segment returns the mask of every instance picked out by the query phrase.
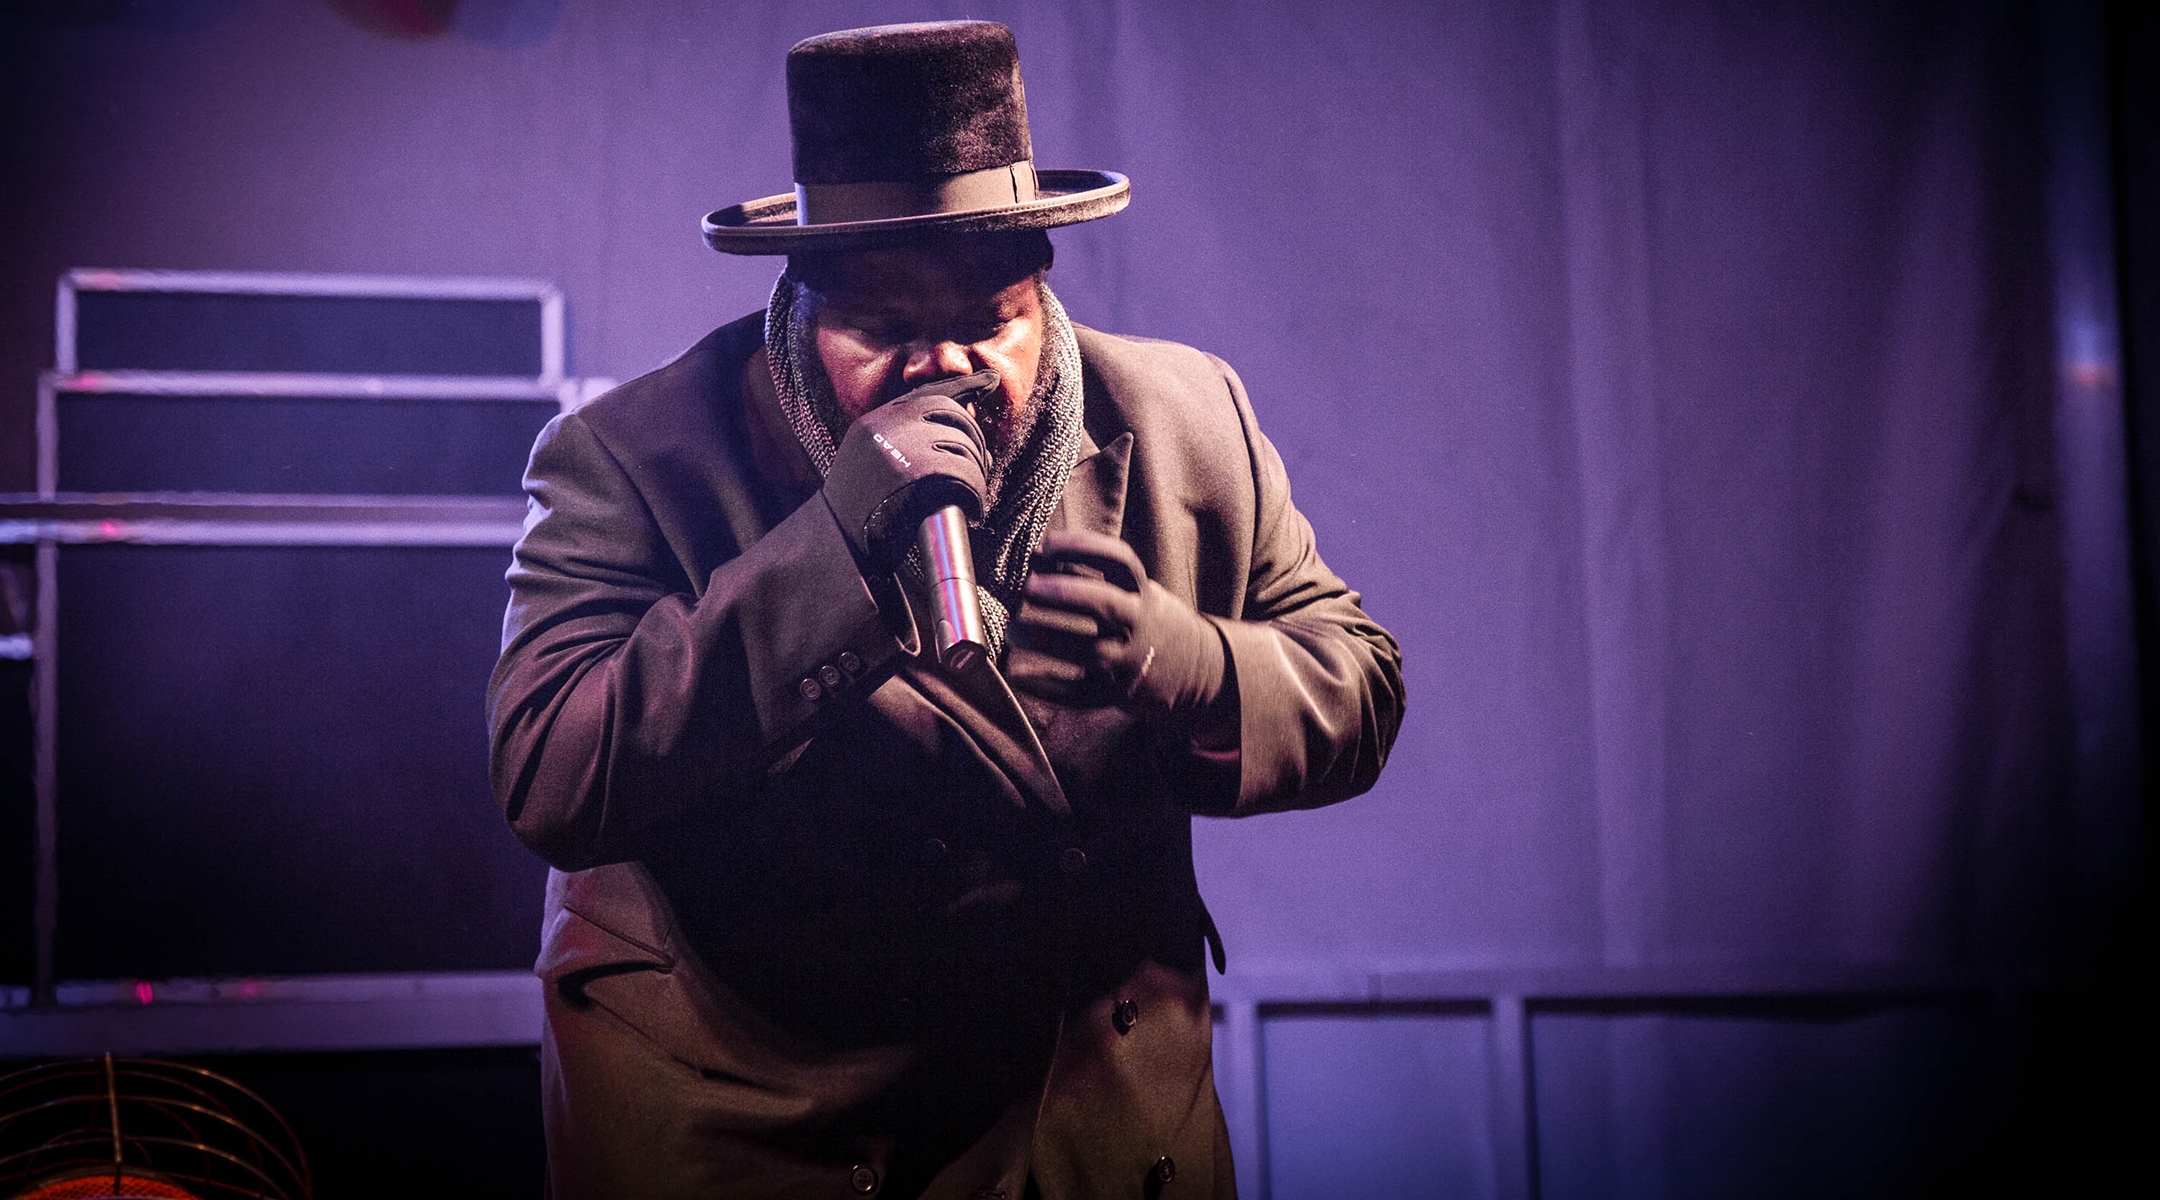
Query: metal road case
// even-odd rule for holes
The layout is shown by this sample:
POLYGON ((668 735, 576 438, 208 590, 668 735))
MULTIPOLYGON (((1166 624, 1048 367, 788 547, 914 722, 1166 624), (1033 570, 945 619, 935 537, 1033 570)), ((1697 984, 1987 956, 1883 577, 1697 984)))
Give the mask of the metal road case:
POLYGON ((55 369, 39 381, 37 495, 0 497, 0 541, 35 544, 39 596, 33 641, 36 838, 35 979, 0 993, 0 1058, 129 1049, 164 1052, 510 1043, 537 1037, 538 992, 527 971, 536 949, 544 867, 510 836, 489 796, 482 700, 507 595, 502 576, 525 512, 518 480, 539 428, 595 389, 563 376, 562 298, 550 284, 513 280, 73 270, 59 284, 55 369))

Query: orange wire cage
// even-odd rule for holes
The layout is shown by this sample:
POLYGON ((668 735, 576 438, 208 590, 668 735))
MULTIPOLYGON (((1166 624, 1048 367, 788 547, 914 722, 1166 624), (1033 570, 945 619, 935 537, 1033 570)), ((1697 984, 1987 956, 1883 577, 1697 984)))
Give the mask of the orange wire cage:
POLYGON ((21 1200, 311 1200, 312 1181, 304 1153, 286 1121, 258 1095, 230 1078, 193 1065, 146 1059, 109 1056, 47 1064, 0 1076, 0 1196, 21 1200))

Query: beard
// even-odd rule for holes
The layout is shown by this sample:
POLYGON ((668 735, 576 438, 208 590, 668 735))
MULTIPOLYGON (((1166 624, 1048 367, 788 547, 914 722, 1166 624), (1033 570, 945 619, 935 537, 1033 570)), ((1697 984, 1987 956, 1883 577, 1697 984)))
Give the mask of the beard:
POLYGON ((988 415, 985 433, 993 448, 991 467, 986 483, 985 511, 995 508, 1016 465, 1028 458, 1027 451, 1049 405, 1049 397, 1057 382, 1055 366, 1047 340, 1039 353, 1034 385, 1019 412, 1012 412, 1009 405, 999 402, 1000 412, 988 415))
MULTIPOLYGON (((1058 383, 1052 349, 1047 338, 1039 350, 1034 387, 1017 413, 999 397, 989 402, 994 411, 979 409, 973 414, 984 433, 991 459, 983 499, 985 513, 995 509, 1017 464, 1028 457, 1026 452, 1049 404, 1049 398, 1058 383)), ((800 368, 811 409, 837 446, 851 422, 839 408, 836 391, 815 349, 801 355, 800 368)), ((805 328, 814 329, 824 298, 813 289, 798 283, 796 297, 805 328)))

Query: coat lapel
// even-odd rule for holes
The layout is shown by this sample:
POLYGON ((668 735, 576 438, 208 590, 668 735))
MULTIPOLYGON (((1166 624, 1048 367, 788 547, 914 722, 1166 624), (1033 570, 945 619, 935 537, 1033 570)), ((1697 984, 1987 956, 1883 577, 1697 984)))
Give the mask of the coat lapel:
POLYGON ((1088 530, 1118 536, 1122 530, 1133 436, 1129 431, 1119 435, 1106 447, 1098 449, 1090 437, 1084 441, 1081 458, 1069 478, 1060 507, 1053 518, 1053 527, 1088 530))
MULTIPOLYGON (((903 672, 919 692, 959 722, 982 750, 1005 770, 1017 788, 1060 816, 1070 814, 1068 801, 1038 734, 1038 728, 999 672, 987 664, 959 676, 921 664, 912 664, 903 672)), ((1081 457, 1069 478, 1052 527, 1093 530, 1115 536, 1122 530, 1132 438, 1128 431, 1113 440, 1108 447, 1097 447, 1091 438, 1084 440, 1081 457)))

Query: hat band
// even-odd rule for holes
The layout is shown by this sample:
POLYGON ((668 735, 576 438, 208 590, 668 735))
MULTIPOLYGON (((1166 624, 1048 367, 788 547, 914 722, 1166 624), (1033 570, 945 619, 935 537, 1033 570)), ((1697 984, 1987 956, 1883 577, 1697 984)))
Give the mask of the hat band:
POLYGON ((919 181, 878 181, 810 185, 796 184, 796 224, 804 226, 858 222, 995 209, 1038 199, 1035 169, 1028 159, 1012 164, 919 181))

